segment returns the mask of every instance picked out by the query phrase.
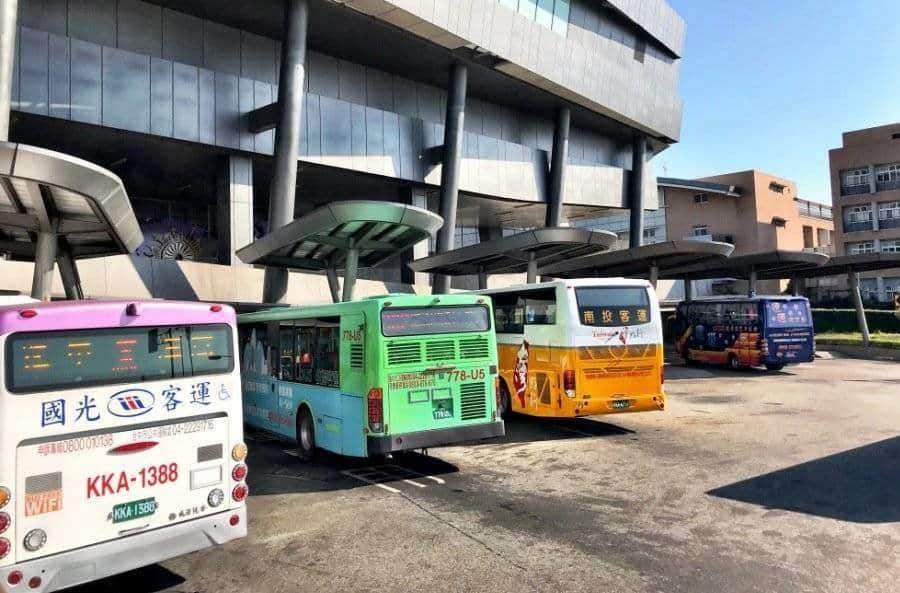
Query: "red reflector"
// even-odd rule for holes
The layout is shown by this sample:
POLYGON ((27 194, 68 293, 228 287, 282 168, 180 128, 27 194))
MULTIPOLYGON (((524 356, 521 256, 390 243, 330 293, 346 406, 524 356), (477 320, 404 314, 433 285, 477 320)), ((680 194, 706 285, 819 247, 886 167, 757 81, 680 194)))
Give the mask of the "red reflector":
POLYGON ((9 540, 5 538, 0 538, 0 559, 4 558, 9 554, 11 547, 9 540))
POLYGON ((21 571, 15 570, 10 572, 7 578, 7 582, 12 586, 19 584, 23 579, 23 575, 21 571))
POLYGON ((10 516, 4 512, 0 512, 0 533, 5 532, 8 528, 11 522, 10 516))
POLYGON ((248 467, 244 464, 239 464, 233 468, 232 476, 234 481, 243 481, 246 477, 248 473, 248 467))
POLYGON ((217 313, 222 311, 222 306, 218 304, 217 304, 210 306, 210 311, 213 312, 217 313))
POLYGON ((240 522, 240 517, 237 515, 232 515, 229 520, 229 524, 233 527, 238 525, 240 522))
POLYGON ((239 484, 232 490, 232 496, 233 500, 237 502, 241 502, 245 500, 249 492, 248 487, 244 484, 239 484))
POLYGON ((381 432, 383 428, 383 391, 381 387, 369 389, 367 397, 368 409, 368 420, 370 429, 376 432, 381 432))
POLYGON ((40 587, 42 583, 42 579, 40 577, 36 576, 30 579, 28 583, 28 586, 33 589, 36 589, 40 587))
POLYGON ((37 311, 30 309, 26 309, 21 311, 20 310, 20 315, 22 318, 29 319, 34 317, 37 316, 37 311))
POLYGON ((150 449, 158 445, 158 442, 148 441, 142 441, 121 445, 109 450, 106 454, 113 455, 119 455, 135 453, 150 449))
POLYGON ((571 369, 567 369, 564 371, 563 378, 564 390, 571 391, 575 390, 576 379, 575 370, 571 369))

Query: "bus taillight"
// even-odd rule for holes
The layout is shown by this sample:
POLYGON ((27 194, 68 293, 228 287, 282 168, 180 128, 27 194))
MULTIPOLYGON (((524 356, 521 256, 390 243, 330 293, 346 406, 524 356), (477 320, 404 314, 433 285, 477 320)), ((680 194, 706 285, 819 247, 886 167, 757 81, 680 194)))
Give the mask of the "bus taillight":
POLYGON ((368 418, 369 428, 372 432, 379 433, 383 431, 383 391, 381 387, 377 387, 369 390, 367 397, 368 407, 368 418))
POLYGON ((4 512, 0 512, 0 534, 4 533, 9 527, 11 523, 11 519, 8 514, 4 512))
POLYGON ((574 369, 566 369, 563 373, 563 387, 567 397, 572 398, 576 397, 576 375, 574 369))
POLYGON ((243 502, 249 494, 249 489, 245 484, 241 483, 234 487, 232 493, 232 497, 235 502, 243 502))
POLYGON ((0 509, 4 508, 9 501, 11 494, 7 488, 0 486, 0 509))
POLYGON ((5 538, 0 538, 0 559, 5 558, 9 554, 11 547, 9 540, 5 538))
POLYGON ((248 473, 248 468, 246 464, 240 463, 233 468, 232 474, 233 480, 238 482, 243 481, 246 477, 248 473))

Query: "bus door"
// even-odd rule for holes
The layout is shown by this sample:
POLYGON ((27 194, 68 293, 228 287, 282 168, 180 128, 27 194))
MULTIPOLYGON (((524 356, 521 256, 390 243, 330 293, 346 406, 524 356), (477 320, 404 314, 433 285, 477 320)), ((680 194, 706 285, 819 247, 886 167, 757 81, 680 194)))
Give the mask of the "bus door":
POLYGON ((368 372, 374 375, 368 365, 365 315, 361 313, 349 313, 341 316, 340 323, 340 416, 343 428, 342 433, 341 452, 345 455, 361 457, 366 456, 366 436, 362 429, 366 424, 366 397, 368 390, 375 386, 367 383, 368 372))
POLYGON ((525 337, 529 344, 528 392, 539 415, 550 415, 562 407, 560 375, 566 355, 561 348, 561 332, 556 325, 557 315, 557 303, 554 287, 535 291, 523 293, 525 337))

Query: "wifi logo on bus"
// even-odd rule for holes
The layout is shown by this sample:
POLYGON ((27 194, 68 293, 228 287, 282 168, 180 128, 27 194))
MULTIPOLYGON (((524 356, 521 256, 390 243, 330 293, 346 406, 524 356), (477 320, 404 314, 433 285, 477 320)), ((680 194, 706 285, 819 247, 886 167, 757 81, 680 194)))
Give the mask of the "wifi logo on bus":
POLYGON ((122 417, 134 417, 142 415, 152 410, 155 402, 155 398, 151 392, 139 389, 129 389, 112 395, 108 404, 108 411, 115 416, 122 417))

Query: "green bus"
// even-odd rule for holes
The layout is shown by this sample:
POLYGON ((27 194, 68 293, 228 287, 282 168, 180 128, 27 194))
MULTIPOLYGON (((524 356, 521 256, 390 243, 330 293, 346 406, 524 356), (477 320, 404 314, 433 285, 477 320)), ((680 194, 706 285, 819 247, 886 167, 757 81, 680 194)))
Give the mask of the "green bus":
POLYGON ((347 456, 364 457, 504 435, 504 425, 497 413, 497 354, 490 298, 482 295, 386 295, 357 301, 313 306, 276 308, 239 315, 239 327, 245 423, 296 442, 299 456, 309 461, 317 448, 347 456))

